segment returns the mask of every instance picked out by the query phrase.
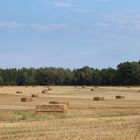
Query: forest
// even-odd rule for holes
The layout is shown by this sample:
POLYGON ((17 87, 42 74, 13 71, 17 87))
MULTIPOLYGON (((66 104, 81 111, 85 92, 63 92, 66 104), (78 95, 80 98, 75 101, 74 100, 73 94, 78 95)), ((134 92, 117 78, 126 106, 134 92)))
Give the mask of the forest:
POLYGON ((119 64, 116 69, 112 68, 108 67, 110 68, 99 69, 86 66, 82 68, 74 69, 73 70, 69 69, 51 67, 37 68, 19 68, 21 69, 14 68, 0 69, 0 84, 1 86, 8 85, 22 86, 29 85, 90 85, 111 86, 119 86, 117 85, 124 86, 130 85, 135 86, 140 85, 140 61, 138 62, 124 62, 119 64))

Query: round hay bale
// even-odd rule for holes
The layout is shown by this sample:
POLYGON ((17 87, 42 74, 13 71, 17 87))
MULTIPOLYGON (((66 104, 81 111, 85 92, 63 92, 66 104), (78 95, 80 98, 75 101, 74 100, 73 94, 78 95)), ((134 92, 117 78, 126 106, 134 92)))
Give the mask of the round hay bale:
POLYGON ((124 99, 126 97, 119 95, 118 96, 117 94, 116 99, 124 99))
POLYGON ((17 94, 22 94, 22 91, 16 91, 17 94))
POLYGON ((32 102, 32 98, 28 97, 29 98, 25 97, 23 98, 21 98, 21 102, 32 102))
POLYGON ((31 97, 39 97, 39 95, 37 94, 32 94, 31 97))
POLYGON ((93 97, 93 100, 96 101, 104 101, 104 97, 93 97))

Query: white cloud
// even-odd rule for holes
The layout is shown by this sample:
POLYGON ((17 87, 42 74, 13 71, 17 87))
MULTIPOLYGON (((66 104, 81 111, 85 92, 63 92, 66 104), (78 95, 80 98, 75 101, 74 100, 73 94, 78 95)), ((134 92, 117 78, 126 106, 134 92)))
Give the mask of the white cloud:
POLYGON ((127 14, 125 15, 114 15, 106 16, 105 18, 105 22, 107 22, 109 24, 114 25, 114 27, 115 27, 122 30, 136 31, 140 31, 140 15, 135 15, 127 14))
POLYGON ((56 0, 58 1, 54 1, 53 4, 55 7, 63 8, 72 7, 73 7, 72 1, 70 0, 56 0))
POLYGON ((63 24, 30 24, 29 26, 34 29, 39 30, 55 30, 65 27, 65 25, 63 24))
POLYGON ((91 9, 82 8, 80 9, 76 9, 75 12, 78 13, 84 14, 85 12, 85 14, 88 13, 86 14, 91 13, 94 11, 91 9))
POLYGON ((64 8, 73 7, 74 6, 73 1, 74 0, 41 0, 45 2, 46 2, 51 5, 58 8, 64 8))
POLYGON ((44 31, 49 30, 55 30, 66 27, 66 25, 64 24, 28 24, 15 22, 7 21, 0 21, 0 28, 7 29, 15 29, 20 28, 31 29, 44 31))
POLYGON ((19 28, 27 26, 26 25, 26 24, 14 22, 9 21, 11 22, 7 21, 0 21, 0 28, 19 28))

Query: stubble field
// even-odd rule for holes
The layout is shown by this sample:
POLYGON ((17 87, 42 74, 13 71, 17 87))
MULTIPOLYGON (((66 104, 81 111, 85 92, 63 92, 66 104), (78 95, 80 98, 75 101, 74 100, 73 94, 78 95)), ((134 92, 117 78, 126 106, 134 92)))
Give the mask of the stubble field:
POLYGON ((48 87, 44 86, 39 86, 31 87, 33 86, 23 87, 12 87, 14 86, 4 87, 4 86, 0 88, 0 140, 140 140, 140 87, 104 87, 86 86, 82 87, 78 86, 51 86, 52 90, 50 90, 45 95, 41 92, 48 87), (44 105, 49 104, 50 101, 65 101, 69 102, 69 108, 67 114, 59 113, 55 114, 45 113, 36 113, 35 108, 36 105, 44 105), (32 93, 38 95, 38 97, 34 97, 32 102, 21 102, 21 97, 31 97, 32 93), (93 101, 93 97, 103 97, 106 99, 103 101, 93 101), (120 95, 125 97, 125 99, 115 99, 116 95, 120 95), (15 93, 18 91, 22 91, 22 93, 15 93), (93 91, 90 90, 93 89, 93 91))

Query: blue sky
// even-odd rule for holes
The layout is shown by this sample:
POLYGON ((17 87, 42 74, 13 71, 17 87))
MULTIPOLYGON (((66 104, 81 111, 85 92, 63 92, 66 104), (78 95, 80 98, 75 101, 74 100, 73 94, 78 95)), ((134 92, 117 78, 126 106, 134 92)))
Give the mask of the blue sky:
POLYGON ((115 68, 120 62, 129 61, 138 61, 140 57, 140 1, 138 0, 71 0, 0 0, 0 68, 23 67, 51 67, 78 68, 86 65, 97 68, 113 67, 115 68))

